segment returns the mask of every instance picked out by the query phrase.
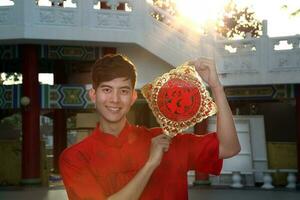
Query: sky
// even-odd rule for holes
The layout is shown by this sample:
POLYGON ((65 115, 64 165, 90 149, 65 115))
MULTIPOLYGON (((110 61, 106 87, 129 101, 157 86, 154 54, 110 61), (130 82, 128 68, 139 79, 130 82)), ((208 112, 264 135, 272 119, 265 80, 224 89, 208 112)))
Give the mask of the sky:
POLYGON ((296 10, 296 9, 300 9, 300 0, 238 0, 239 4, 245 3, 252 6, 257 15, 259 19, 268 19, 268 32, 269 36, 283 36, 300 34, 300 15, 292 18, 289 14, 296 10), (282 9, 282 5, 289 5, 287 10, 282 9))
MULTIPOLYGON (((281 36, 286 36, 291 35, 300 34, 300 15, 297 17, 292 17, 288 14, 292 12, 296 9, 300 7, 300 0, 235 0, 239 8, 250 7, 256 14, 257 19, 262 20, 266 19, 268 22, 268 34, 270 37, 281 36), (288 5, 288 9, 285 10, 281 8, 284 4, 288 5)), ((172 0, 177 2, 179 9, 182 13, 183 16, 187 17, 196 21, 200 21, 200 25, 204 21, 211 20, 215 20, 219 17, 220 18, 224 5, 230 0, 172 0)))

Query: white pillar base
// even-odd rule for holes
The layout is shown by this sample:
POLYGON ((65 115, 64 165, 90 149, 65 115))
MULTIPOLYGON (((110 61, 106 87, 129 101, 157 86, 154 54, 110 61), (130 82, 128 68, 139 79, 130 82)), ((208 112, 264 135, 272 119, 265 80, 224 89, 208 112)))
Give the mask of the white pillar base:
POLYGON ((264 174, 263 179, 264 183, 261 187, 261 188, 266 189, 273 189, 274 187, 272 184, 273 180, 271 174, 272 173, 276 172, 276 170, 268 170, 264 171, 264 174))
POLYGON ((231 183, 230 187, 235 188, 240 188, 244 187, 242 183, 241 182, 242 179, 241 174, 240 172, 234 171, 236 172, 232 172, 232 185, 231 183))

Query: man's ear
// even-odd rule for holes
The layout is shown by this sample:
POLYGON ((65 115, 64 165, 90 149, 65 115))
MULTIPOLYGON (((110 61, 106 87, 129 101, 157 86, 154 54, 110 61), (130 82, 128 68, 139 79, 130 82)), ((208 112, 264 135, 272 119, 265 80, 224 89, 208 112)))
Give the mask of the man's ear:
POLYGON ((96 101, 96 90, 93 88, 92 87, 89 91, 89 96, 92 102, 95 103, 96 101))
POLYGON ((137 94, 136 90, 133 90, 132 99, 131 106, 134 104, 137 99, 137 94))

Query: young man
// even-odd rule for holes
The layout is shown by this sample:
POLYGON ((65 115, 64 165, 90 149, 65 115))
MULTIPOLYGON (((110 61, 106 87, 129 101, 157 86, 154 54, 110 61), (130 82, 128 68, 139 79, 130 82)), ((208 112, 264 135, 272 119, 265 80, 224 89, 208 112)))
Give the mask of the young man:
POLYGON ((240 151, 240 147, 237 136, 230 108, 226 99, 223 88, 219 81, 214 64, 211 60, 201 59, 193 62, 197 71, 204 81, 210 86, 216 103, 218 107, 217 120, 217 133, 211 133, 204 136, 198 136, 190 134, 179 134, 171 140, 163 134, 161 128, 149 129, 132 125, 127 122, 126 115, 137 98, 134 88, 136 80, 135 66, 126 58, 120 55, 108 55, 97 61, 94 65, 92 71, 93 87, 90 91, 90 98, 95 103, 97 111, 100 117, 99 123, 91 135, 79 143, 65 150, 60 157, 60 171, 70 200, 79 200, 83 199, 96 200, 108 199, 129 200, 141 199, 146 200, 171 200, 178 199, 183 200, 188 199, 187 186, 187 170, 195 170, 218 175, 222 167, 222 159, 232 157, 240 151))

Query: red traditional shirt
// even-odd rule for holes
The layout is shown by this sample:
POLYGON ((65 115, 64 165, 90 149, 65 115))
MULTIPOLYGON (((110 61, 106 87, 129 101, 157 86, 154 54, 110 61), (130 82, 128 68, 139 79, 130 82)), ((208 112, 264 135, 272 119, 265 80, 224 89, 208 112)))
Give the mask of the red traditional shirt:
MULTIPOLYGON (((159 128, 151 129, 127 124, 118 137, 100 131, 98 126, 87 138, 65 150, 60 157, 60 171, 70 200, 81 200, 85 199, 92 200, 101 200, 117 192, 131 180, 143 166, 148 158, 152 138, 160 134, 162 130, 159 128)), ((195 170, 206 173, 219 175, 222 167, 222 160, 218 158, 219 152, 219 143, 215 133, 211 133, 203 136, 198 136, 190 134, 179 134, 174 137, 168 151, 164 155, 160 165, 156 169, 153 173, 140 198, 143 200, 171 200, 178 199, 183 200, 188 199, 187 170, 195 170)))

